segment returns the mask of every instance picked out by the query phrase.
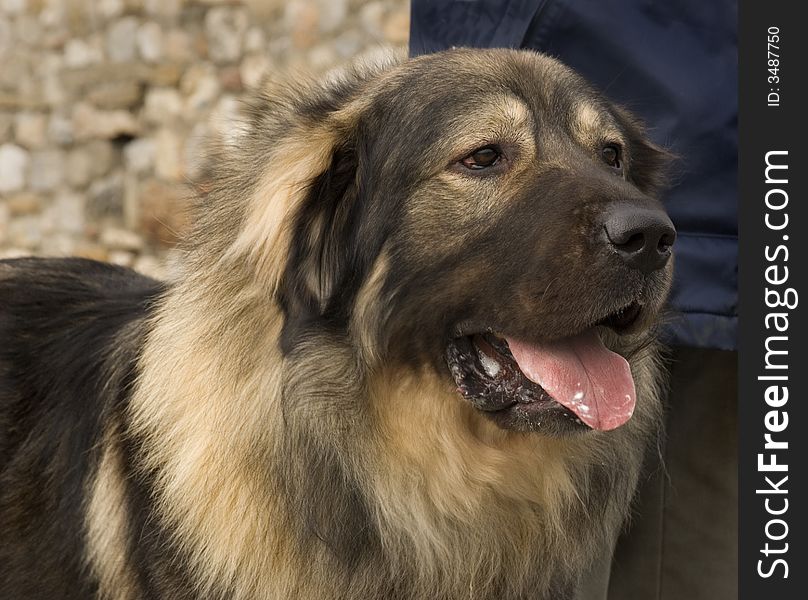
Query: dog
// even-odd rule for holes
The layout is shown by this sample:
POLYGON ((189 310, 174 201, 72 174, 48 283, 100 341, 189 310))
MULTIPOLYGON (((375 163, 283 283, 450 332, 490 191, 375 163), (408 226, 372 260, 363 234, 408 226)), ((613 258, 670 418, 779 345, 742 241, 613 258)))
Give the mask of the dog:
POLYGON ((661 373, 654 330, 671 281, 674 229, 657 198, 670 155, 650 142, 638 122, 553 58, 526 51, 458 49, 410 60, 387 58, 351 66, 318 82, 268 83, 246 103, 242 124, 214 145, 176 274, 162 283, 123 268, 82 259, 14 259, 0 264, 0 598, 197 599, 562 599, 572 597, 588 565, 613 542, 628 513, 646 447, 659 431, 661 373))

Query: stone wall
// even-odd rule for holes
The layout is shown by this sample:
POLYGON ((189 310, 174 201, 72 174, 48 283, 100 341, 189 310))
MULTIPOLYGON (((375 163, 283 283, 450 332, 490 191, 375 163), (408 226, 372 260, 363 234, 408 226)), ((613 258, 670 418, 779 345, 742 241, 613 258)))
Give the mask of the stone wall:
POLYGON ((268 72, 304 67, 308 71, 324 71, 378 46, 404 46, 408 37, 409 7, 405 0, 17 0, 0 0, 0 257, 27 255, 79 255, 130 266, 160 277, 166 254, 185 226, 183 214, 189 195, 188 181, 195 177, 203 140, 237 110, 239 96, 268 72))

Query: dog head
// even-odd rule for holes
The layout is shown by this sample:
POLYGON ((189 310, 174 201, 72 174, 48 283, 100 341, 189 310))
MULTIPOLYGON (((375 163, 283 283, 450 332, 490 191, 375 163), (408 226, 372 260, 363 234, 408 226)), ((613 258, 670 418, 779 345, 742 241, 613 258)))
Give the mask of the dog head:
POLYGON ((630 418, 636 396, 627 357, 632 347, 646 339, 670 285, 675 230, 656 197, 668 155, 648 141, 638 123, 624 110, 610 103, 559 62, 533 52, 455 50, 395 64, 346 72, 319 86, 257 99, 242 149, 229 157, 251 178, 225 182, 248 199, 232 224, 235 242, 220 253, 248 261, 280 302, 284 315, 282 347, 288 354, 318 330, 344 334, 370 369, 392 364, 431 367, 481 414, 506 429, 560 433, 615 428, 630 418))

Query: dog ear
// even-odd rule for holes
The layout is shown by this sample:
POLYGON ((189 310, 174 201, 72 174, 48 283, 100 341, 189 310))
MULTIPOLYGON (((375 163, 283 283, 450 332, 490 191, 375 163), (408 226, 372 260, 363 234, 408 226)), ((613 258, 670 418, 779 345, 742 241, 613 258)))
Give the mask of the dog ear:
POLYGON ((642 191, 653 196, 658 194, 669 185, 669 176, 672 165, 677 160, 677 156, 668 150, 650 141, 644 124, 628 110, 620 106, 612 106, 613 112, 623 130, 627 132, 629 145, 632 151, 631 156, 631 180, 642 191))
MULTIPOLYGON (((369 150, 361 131, 380 80, 387 76, 395 63, 389 55, 371 64, 355 65, 318 83, 306 84, 296 80, 294 87, 275 85, 249 102, 244 132, 218 151, 216 180, 218 187, 211 192, 198 227, 228 228, 229 246, 213 250, 220 258, 217 269, 238 269, 279 302, 285 314, 285 340, 310 321, 346 317, 351 293, 355 294, 365 272, 374 259, 374 248, 380 247, 383 227, 360 227, 365 206, 369 150)), ((198 239, 210 238, 201 230, 198 239)))
POLYGON ((356 292, 370 261, 371 247, 381 246, 379 242, 372 240, 360 240, 360 227, 365 206, 362 183, 366 162, 363 150, 355 139, 345 139, 334 149, 328 168, 311 181, 299 210, 296 214, 286 267, 279 286, 279 298, 286 317, 284 339, 288 339, 292 331, 304 328, 307 323, 324 319, 343 321, 347 318, 351 299, 356 292))
POLYGON ((271 296, 285 295, 291 304, 323 310, 344 274, 348 260, 345 245, 356 211, 361 166, 358 130, 378 84, 398 61, 394 55, 383 55, 370 62, 358 63, 318 81, 307 82, 298 77, 292 82, 267 84, 247 102, 242 128, 228 132, 230 138, 211 147, 211 163, 217 168, 197 210, 192 245, 207 245, 204 254, 215 258, 218 269, 237 269, 258 283, 271 296), (222 247, 211 247, 209 227, 222 231, 217 240, 227 240, 222 247))

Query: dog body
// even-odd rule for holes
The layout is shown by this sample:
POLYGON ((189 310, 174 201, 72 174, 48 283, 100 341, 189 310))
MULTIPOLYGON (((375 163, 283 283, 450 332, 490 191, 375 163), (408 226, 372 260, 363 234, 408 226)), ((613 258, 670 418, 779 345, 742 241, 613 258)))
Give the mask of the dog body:
POLYGON ((0 594, 4 598, 342 598, 347 599, 568 598, 597 552, 609 547, 627 514, 645 447, 656 430, 659 411, 656 353, 650 329, 670 284, 670 231, 654 198, 666 154, 645 141, 640 127, 558 62, 530 52, 458 50, 404 62, 354 68, 323 83, 261 94, 251 102, 244 132, 215 149, 179 274, 166 284, 93 261, 26 259, 0 262, 0 594), (590 378, 591 390, 555 401, 578 374, 590 378), (565 363, 570 353, 580 358, 583 367, 565 363))

